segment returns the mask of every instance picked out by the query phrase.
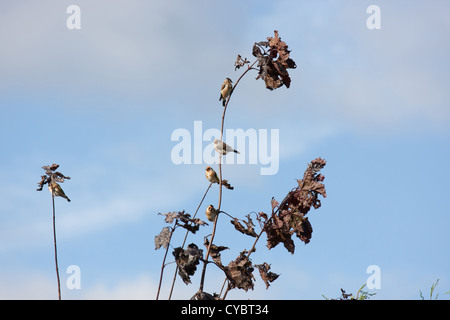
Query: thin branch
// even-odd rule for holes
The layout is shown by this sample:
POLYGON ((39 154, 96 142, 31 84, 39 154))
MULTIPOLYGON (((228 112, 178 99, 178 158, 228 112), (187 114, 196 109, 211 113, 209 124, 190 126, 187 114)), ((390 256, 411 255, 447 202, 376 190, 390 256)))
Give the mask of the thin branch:
POLYGON ((219 293, 219 298, 221 296, 226 283, 227 283, 228 278, 226 276, 223 283, 223 284, 219 293))
POLYGON ((220 211, 220 213, 223 213, 230 217, 231 219, 236 220, 241 220, 239 219, 238 219, 232 216, 226 212, 224 211, 220 211))
MULTIPOLYGON (((198 212, 198 211, 202 204, 212 185, 212 182, 211 182, 205 192, 193 216, 193 218, 195 218, 198 212)), ((177 264, 174 275, 170 291, 168 300, 170 300, 173 292, 174 285, 176 280, 176 276, 178 271, 178 266, 177 264)), ((184 248, 185 243, 189 232, 189 230, 187 230, 182 244, 181 248, 184 248)))
MULTIPOLYGON (((216 211, 220 211, 221 202, 222 198, 222 178, 221 163, 221 159, 222 155, 220 153, 219 156, 219 203, 216 211)), ((219 215, 220 214, 216 214, 213 226, 213 232, 212 230, 211 240, 209 245, 205 256, 204 261, 207 262, 210 252, 211 245, 215 235, 217 223, 219 215)), ((200 283, 199 291, 203 293, 203 289, 205 277, 207 263, 205 263, 204 262, 203 266, 200 283)), ((225 114, 225 109, 224 112, 225 114)))
POLYGON ((289 192, 288 194, 278 206, 277 206, 276 210, 272 209, 272 213, 270 217, 264 224, 260 232, 257 236, 254 242, 252 247, 249 251, 247 255, 247 257, 248 259, 253 251, 254 253, 256 244, 264 231, 265 231, 266 227, 268 224, 273 218, 277 213, 281 207, 283 207, 289 196, 289 192))
POLYGON ((58 299, 61 300, 61 294, 60 281, 58 264, 57 255, 57 248, 56 231, 56 227, 55 210, 55 206, 54 195, 52 191, 52 196, 53 216, 53 228, 54 244, 54 248, 55 262, 57 278, 58 290, 58 299))
POLYGON ((230 100, 235 90, 235 89, 240 81, 247 72, 253 69, 253 70, 257 70, 254 68, 253 67, 258 60, 255 60, 251 65, 247 67, 247 68, 238 79, 233 87, 233 88, 229 96, 225 105, 222 117, 221 128, 221 135, 220 140, 223 141, 224 122, 226 110, 230 100))
POLYGON ((231 289, 231 283, 228 281, 227 289, 226 289, 222 298, 222 300, 226 300, 225 299, 228 293, 231 289))
POLYGON ((177 224, 177 219, 176 219, 172 228, 169 239, 168 243, 162 263, 160 276, 158 288, 156 299, 157 301, 159 298, 160 290, 162 282, 164 269, 166 265, 165 262, 168 252, 168 250, 170 246, 170 242, 175 229, 177 224))
MULTIPOLYGON (((220 140, 223 141, 224 122, 227 108, 231 98, 236 88, 240 81, 247 72, 252 69, 253 65, 259 60, 255 60, 241 75, 236 82, 228 98, 224 107, 221 124, 220 140)), ((217 211, 220 212, 222 201, 222 156, 223 155, 219 154, 219 196, 217 208, 217 211)), ((217 214, 214 221, 213 230, 210 241, 204 260, 208 261, 211 246, 213 243, 214 238, 219 214, 217 214)), ((204 283, 207 263, 204 263, 201 276, 199 291, 203 292, 204 283)))

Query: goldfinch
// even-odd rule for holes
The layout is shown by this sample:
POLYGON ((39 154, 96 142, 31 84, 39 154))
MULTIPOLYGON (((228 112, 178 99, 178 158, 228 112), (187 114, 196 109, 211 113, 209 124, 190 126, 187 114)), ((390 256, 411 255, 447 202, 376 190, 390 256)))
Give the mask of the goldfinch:
POLYGON ((217 211, 213 206, 214 205, 209 205, 206 210, 205 212, 206 216, 209 221, 214 222, 218 212, 217 211))
POLYGON ((222 103, 223 107, 225 107, 226 101, 226 100, 230 95, 232 91, 233 87, 232 86, 232 81, 230 78, 226 78, 224 82, 221 87, 220 96, 219 101, 223 100, 222 103))
POLYGON ((217 174, 211 167, 207 167, 205 170, 205 173, 207 180, 213 183, 217 183, 217 185, 220 181, 217 174))
MULTIPOLYGON (((205 174, 208 181, 219 184, 220 180, 218 177, 217 173, 210 167, 207 167, 205 170, 205 174)), ((233 190, 234 188, 229 184, 227 180, 222 179, 222 185, 226 187, 228 189, 233 190)))
POLYGON ((220 139, 215 139, 214 142, 214 147, 217 152, 223 155, 227 154, 229 152, 234 152, 238 154, 240 153, 239 151, 235 150, 225 143, 219 140, 220 139))
POLYGON ((62 189, 59 184, 53 181, 49 183, 49 189, 50 193, 54 196, 58 196, 64 198, 69 202, 71 201, 65 194, 63 190, 62 189))

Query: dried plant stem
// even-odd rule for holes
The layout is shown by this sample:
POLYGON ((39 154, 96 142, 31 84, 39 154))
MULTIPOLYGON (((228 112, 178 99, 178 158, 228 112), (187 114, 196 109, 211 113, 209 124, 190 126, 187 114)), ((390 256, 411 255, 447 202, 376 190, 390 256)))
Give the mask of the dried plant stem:
MULTIPOLYGON (((207 252, 205 256, 204 261, 201 277, 200 285, 199 290, 201 293, 203 290, 204 282, 205 278, 206 268, 210 251, 211 245, 213 241, 215 235, 217 223, 219 215, 218 213, 215 218, 213 226, 213 230, 211 236, 210 244, 208 245, 207 252)), ((222 196, 222 181, 221 160, 221 155, 219 155, 219 201, 216 211, 220 211, 222 196)), ((225 114, 225 109, 224 112, 225 114)))
MULTIPOLYGON (((247 67, 247 68, 238 79, 235 83, 235 84, 229 97, 224 108, 221 125, 221 135, 220 139, 222 142, 223 137, 224 125, 224 121, 227 108, 230 100, 233 94, 235 89, 240 81, 247 72, 255 68, 253 68, 253 67, 258 60, 255 60, 251 65, 247 67)), ((220 162, 219 165, 220 167, 220 162)))
MULTIPOLYGON (((267 225, 272 219, 279 210, 279 207, 280 209, 281 205, 279 205, 276 210, 272 210, 272 214, 270 218, 265 222, 263 227, 262 227, 260 232, 257 236, 253 244, 252 248, 248 251, 247 258, 249 258, 252 252, 256 251, 255 250, 256 245, 260 238, 262 234, 265 230, 267 225)), ((231 288, 230 285, 228 285, 226 290, 225 290, 224 294, 221 299, 224 300, 226 297, 231 288)), ((228 278, 225 276, 224 285, 228 278)), ((282 205, 287 198, 287 197, 282 201, 282 205)), ((220 296, 223 290, 224 284, 221 290, 220 296)))
POLYGON ((289 195, 289 193, 277 207, 276 210, 272 209, 272 213, 270 217, 264 224, 260 232, 257 236, 252 247, 249 251, 247 255, 247 257, 248 259, 251 254, 251 253, 255 251, 255 247, 258 241, 262 234, 266 229, 266 227, 268 224, 273 218, 277 213, 282 206, 284 206, 285 203, 288 198, 289 195))
MULTIPOLYGON (((193 218, 195 218, 198 212, 198 211, 202 204, 212 185, 212 182, 211 182, 208 187, 203 196, 193 216, 193 218)), ((174 285, 176 280, 176 276, 178 271, 178 264, 175 270, 173 279, 170 291, 168 300, 170 300, 173 292, 174 285)), ((184 248, 185 243, 188 235, 189 234, 189 230, 187 230, 182 244, 181 248, 184 248)), ((160 286, 161 284, 161 278, 160 280, 160 286)), ((159 288, 158 290, 158 295, 159 293, 159 288)), ((158 296, 157 299, 155 300, 158 300, 158 296)))
MULTIPOLYGON (((193 216, 193 218, 195 218, 198 212, 198 211, 202 204, 208 192, 212 185, 212 182, 211 182, 208 187, 203 196, 193 216)), ((189 233, 189 230, 187 230, 181 247, 183 248, 185 244, 187 237, 189 233)))
MULTIPOLYGON (((227 286, 227 287, 224 293, 224 294, 221 299, 224 300, 225 300, 227 295, 231 288, 231 286, 229 282, 229 280, 227 286)), ((228 280, 227 277, 226 280, 228 280)))
MULTIPOLYGON (((206 254, 204 260, 205 262, 203 266, 200 283, 199 291, 203 292, 204 283, 205 279, 206 268, 210 252, 210 249, 214 239, 219 213, 215 218, 213 229, 210 242, 208 246, 206 254)), ((224 122, 228 105, 234 91, 240 81, 247 72, 254 68, 252 68, 258 60, 255 60, 241 75, 236 82, 225 104, 222 116, 221 127, 221 131, 220 140, 223 141, 224 122)), ((222 201, 222 156, 223 155, 219 154, 219 195, 218 204, 216 210, 220 212, 222 201)))
POLYGON ((226 276, 223 283, 223 284, 219 293, 219 298, 222 294, 223 290, 225 286, 226 283, 227 285, 227 280, 228 280, 226 276))
POLYGON ((54 250, 55 262, 57 278, 58 290, 58 299, 61 300, 61 295, 60 280, 58 264, 57 255, 57 248, 56 231, 56 227, 55 210, 55 206, 54 195, 52 191, 52 196, 53 216, 53 226, 54 246, 54 250))
POLYGON ((165 262, 167 255, 169 247, 170 242, 175 228, 177 223, 177 219, 176 218, 174 225, 170 234, 169 240, 167 245, 164 257, 162 263, 160 276, 156 300, 158 300, 160 292, 160 290, 162 282, 164 269, 166 265, 165 262))

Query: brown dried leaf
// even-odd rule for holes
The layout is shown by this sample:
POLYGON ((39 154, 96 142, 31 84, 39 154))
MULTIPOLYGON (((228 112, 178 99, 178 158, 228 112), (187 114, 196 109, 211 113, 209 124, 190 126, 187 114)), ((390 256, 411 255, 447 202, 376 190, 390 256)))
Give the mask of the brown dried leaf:
POLYGON ((262 212, 259 212, 257 217, 258 221, 262 221, 264 218, 264 222, 267 221, 268 217, 266 213, 262 212))
POLYGON ((156 236, 155 237, 155 250, 161 249, 160 248, 161 246, 167 249, 172 233, 171 229, 168 227, 164 227, 160 233, 156 236))
POLYGON ((229 281, 232 288, 236 287, 240 289, 244 289, 247 292, 249 288, 253 290, 254 286, 253 281, 254 277, 252 273, 254 269, 251 262, 246 255, 247 251, 243 250, 239 255, 236 260, 230 262, 227 267, 224 267, 223 269, 229 281))
POLYGON ((270 285, 269 283, 270 283, 276 280, 279 276, 279 274, 276 274, 270 271, 270 265, 265 262, 264 263, 259 265, 255 265, 255 267, 257 267, 260 273, 260 275, 263 281, 264 281, 266 285, 266 289, 268 289, 270 285))
POLYGON ((57 164, 51 164, 53 165, 44 166, 41 168, 45 170, 46 175, 41 176, 41 180, 38 184, 38 188, 35 190, 40 191, 42 191, 43 187, 45 184, 49 184, 53 181, 56 182, 63 183, 65 179, 72 179, 69 177, 65 176, 61 173, 59 172, 55 172, 55 170, 60 166, 57 164))
POLYGON ((239 69, 245 65, 250 63, 251 62, 246 59, 248 58, 241 59, 243 58, 239 55, 238 54, 237 59, 234 65, 235 65, 235 72, 238 68, 239 69))
POLYGON ((278 206, 279 206, 279 202, 274 199, 276 198, 272 197, 271 203, 272 209, 272 213, 274 209, 278 206))
POLYGON ((274 32, 274 37, 268 37, 266 41, 259 42, 254 44, 252 52, 258 61, 259 71, 257 79, 262 78, 265 82, 267 89, 272 90, 280 87, 284 84, 289 89, 291 81, 287 69, 292 69, 296 68, 296 64, 289 56, 290 52, 286 43, 280 39, 277 29, 274 32), (263 49, 268 47, 268 51, 263 49))
POLYGON ((191 283, 190 276, 194 275, 196 270, 196 266, 199 264, 199 260, 202 258, 203 250, 199 249, 195 244, 191 243, 185 250, 180 247, 175 248, 172 253, 175 257, 175 261, 178 267, 178 272, 184 283, 187 284, 191 283))
POLYGON ((321 203, 317 196, 321 195, 325 198, 327 196, 325 186, 322 182, 324 180, 324 176, 317 173, 326 165, 326 161, 320 158, 318 158, 310 162, 304 174, 303 179, 298 180, 298 187, 289 193, 287 197, 280 206, 280 210, 285 210, 298 211, 306 215, 312 207, 319 208, 321 203))
MULTIPOLYGON (((221 256, 220 252, 230 248, 223 246, 217 246, 213 244, 212 243, 210 250, 210 255, 215 263, 221 268, 223 267, 221 260, 221 256)), ((204 245, 205 245, 207 249, 209 245, 209 240, 205 237, 204 245)))
POLYGON ((164 215, 165 217, 165 222, 167 223, 171 223, 178 218, 179 212, 170 212, 166 213, 158 213, 158 215, 164 215))
POLYGON ((48 184, 48 177, 46 175, 42 175, 44 176, 41 176, 41 180, 42 181, 38 182, 38 189, 37 187, 36 191, 42 191, 43 187, 47 182, 48 184))
POLYGON ((279 217, 276 215, 272 217, 272 221, 267 224, 265 229, 267 236, 267 247, 270 249, 276 246, 281 242, 282 242, 285 248, 292 254, 294 253, 295 247, 294 243, 291 237, 292 233, 289 226, 279 217))
POLYGON ((321 195, 326 198, 326 191, 323 182, 324 176, 318 173, 326 164, 325 160, 318 158, 309 163, 302 180, 298 180, 298 187, 289 192, 280 204, 272 197, 272 215, 269 222, 267 215, 263 213, 259 213, 258 220, 261 222, 264 218, 264 230, 267 235, 267 247, 270 249, 282 242, 289 252, 294 253, 295 245, 291 237, 295 233, 298 238, 306 244, 309 243, 312 236, 313 229, 306 215, 312 207, 319 208, 321 203, 317 196, 321 195))
POLYGON ((165 216, 165 222, 167 223, 171 223, 176 220, 176 224, 186 229, 195 234, 195 232, 199 230, 199 227, 204 225, 208 225, 207 223, 202 220, 198 218, 191 218, 190 214, 187 213, 186 214, 184 210, 181 212, 177 212, 159 213, 157 214, 165 216))
POLYGON ((257 235, 255 231, 254 230, 255 225, 253 223, 252 219, 250 218, 250 214, 248 214, 247 216, 246 214, 247 220, 248 221, 241 220, 246 226, 245 228, 239 221, 239 219, 235 218, 236 219, 230 221, 232 225, 233 224, 234 225, 235 229, 242 233, 253 237, 257 237, 257 235))
POLYGON ((288 214, 287 217, 289 220, 289 225, 293 230, 297 236, 301 240, 306 244, 309 243, 312 236, 312 227, 307 217, 304 217, 303 214, 295 213, 288 214))
POLYGON ((215 293, 212 295, 206 292, 200 291, 199 291, 193 296, 192 296, 190 300, 219 300, 219 296, 215 293))

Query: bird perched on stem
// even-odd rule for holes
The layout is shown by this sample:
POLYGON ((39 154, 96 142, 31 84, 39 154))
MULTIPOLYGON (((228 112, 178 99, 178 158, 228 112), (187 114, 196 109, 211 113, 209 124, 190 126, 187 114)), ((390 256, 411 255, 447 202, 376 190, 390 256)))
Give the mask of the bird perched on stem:
POLYGON ((240 152, 230 147, 230 146, 223 142, 218 139, 215 139, 214 142, 214 147, 217 152, 223 155, 227 154, 229 152, 236 152, 234 153, 240 154, 240 152))
POLYGON ((69 202, 71 201, 65 194, 60 185, 57 183, 53 181, 49 183, 49 188, 48 186, 50 193, 54 196, 58 196, 64 198, 69 202))
POLYGON ((215 219, 218 213, 218 210, 214 208, 214 206, 213 205, 209 205, 206 210, 205 213, 209 221, 214 222, 215 219))
MULTIPOLYGON (((211 167, 207 167, 205 170, 205 174, 208 181, 219 184, 220 183, 220 179, 219 179, 217 174, 211 167)), ((233 190, 234 188, 229 184, 227 180, 222 179, 222 185, 228 189, 233 190)))
POLYGON ((223 100, 222 103, 223 107, 225 107, 226 101, 226 100, 230 95, 232 91, 233 87, 232 85, 232 81, 230 78, 226 78, 224 82, 221 87, 220 96, 219 101, 223 100))

